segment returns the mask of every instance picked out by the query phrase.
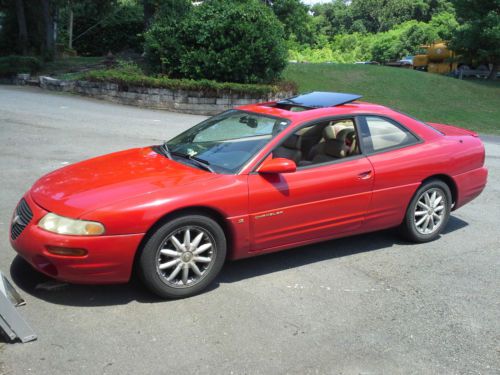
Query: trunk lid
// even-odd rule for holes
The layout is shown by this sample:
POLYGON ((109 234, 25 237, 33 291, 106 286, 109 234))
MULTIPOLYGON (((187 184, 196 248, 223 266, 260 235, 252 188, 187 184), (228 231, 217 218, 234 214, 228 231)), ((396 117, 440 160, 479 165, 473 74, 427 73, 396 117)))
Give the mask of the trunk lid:
POLYGON ((454 126, 441 124, 437 123, 431 123, 429 122, 428 124, 437 130, 444 134, 448 136, 465 136, 465 135, 469 136, 478 137, 478 134, 474 131, 454 126))

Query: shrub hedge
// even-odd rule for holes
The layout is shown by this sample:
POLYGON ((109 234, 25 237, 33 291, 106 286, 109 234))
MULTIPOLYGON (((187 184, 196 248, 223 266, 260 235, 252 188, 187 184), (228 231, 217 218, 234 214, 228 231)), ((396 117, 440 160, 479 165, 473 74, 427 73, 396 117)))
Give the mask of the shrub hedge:
POLYGON ((13 76, 19 73, 29 73, 33 74, 41 69, 41 61, 34 57, 26 56, 11 55, 9 56, 0 57, 0 76, 6 77, 9 76, 13 76))
POLYGON ((271 9, 259 0, 210 0, 192 8, 178 18, 166 17, 158 17, 150 29, 145 34, 145 49, 152 71, 165 73, 176 78, 205 79, 243 83, 268 83, 278 78, 285 67, 287 55, 283 27, 271 9))
POLYGON ((118 69, 109 69, 107 70, 97 70, 84 73, 79 77, 86 81, 115 83, 124 86, 132 86, 162 88, 175 90, 199 91, 205 94, 226 93, 242 94, 257 97, 261 97, 279 92, 297 92, 297 86, 292 82, 279 82, 272 84, 248 84, 221 82, 203 79, 199 80, 185 79, 174 79, 163 76, 147 76, 138 72, 125 71, 118 69))

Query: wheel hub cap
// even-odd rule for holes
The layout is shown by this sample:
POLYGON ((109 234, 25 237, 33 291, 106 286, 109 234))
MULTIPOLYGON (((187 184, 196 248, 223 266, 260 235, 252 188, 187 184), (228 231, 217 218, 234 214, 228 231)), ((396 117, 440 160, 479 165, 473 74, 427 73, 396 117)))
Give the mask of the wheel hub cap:
POLYGON ((414 212, 414 224, 417 231, 422 234, 431 234, 437 231, 441 225, 446 212, 446 198, 443 192, 439 189, 429 189, 421 194, 417 201, 414 212))
POLYGON ((157 252, 157 258, 156 269, 163 282, 173 287, 180 288, 189 287, 197 283, 205 277, 212 266, 215 259, 216 250, 215 241, 209 231, 203 228, 194 226, 185 226, 167 235, 157 252))

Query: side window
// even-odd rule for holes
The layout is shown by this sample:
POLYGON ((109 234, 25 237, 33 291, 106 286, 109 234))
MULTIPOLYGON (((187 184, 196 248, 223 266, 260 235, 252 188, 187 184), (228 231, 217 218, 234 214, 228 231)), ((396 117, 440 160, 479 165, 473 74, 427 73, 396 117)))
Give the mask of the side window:
POLYGON ((364 151, 370 153, 384 150, 396 147, 400 147, 413 144, 419 141, 418 139, 406 129, 399 125, 387 119, 375 116, 366 116, 361 132, 364 151))
POLYGON ((326 163, 360 154, 356 134, 355 125, 353 119, 341 119, 343 120, 324 121, 298 130, 287 138, 282 144, 273 151, 273 158, 279 157, 294 160, 298 167, 326 163))

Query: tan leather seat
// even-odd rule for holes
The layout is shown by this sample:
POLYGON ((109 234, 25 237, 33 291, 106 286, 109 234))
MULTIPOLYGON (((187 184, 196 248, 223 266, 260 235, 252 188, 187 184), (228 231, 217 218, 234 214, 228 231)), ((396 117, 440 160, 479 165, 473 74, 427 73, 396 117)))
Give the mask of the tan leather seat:
POLYGON ((302 157, 301 144, 301 135, 293 134, 287 138, 284 143, 273 152, 273 158, 285 158, 293 160, 297 164, 301 161, 302 157))
POLYGON ((346 138, 354 131, 349 128, 345 128, 339 131, 338 134, 335 134, 335 130, 332 126, 327 126, 324 130, 324 137, 325 141, 317 146, 316 154, 312 158, 312 163, 320 163, 330 161, 348 156, 349 151, 349 147, 346 143, 346 138))

